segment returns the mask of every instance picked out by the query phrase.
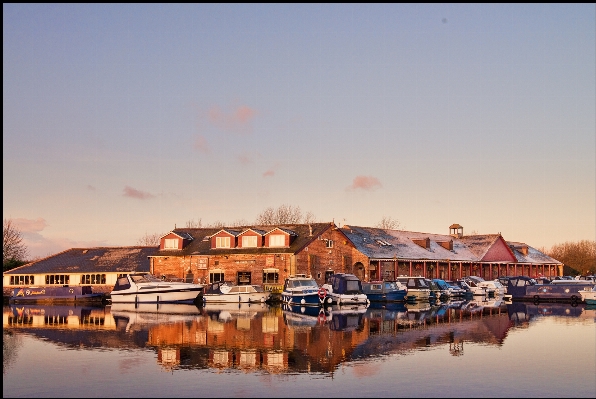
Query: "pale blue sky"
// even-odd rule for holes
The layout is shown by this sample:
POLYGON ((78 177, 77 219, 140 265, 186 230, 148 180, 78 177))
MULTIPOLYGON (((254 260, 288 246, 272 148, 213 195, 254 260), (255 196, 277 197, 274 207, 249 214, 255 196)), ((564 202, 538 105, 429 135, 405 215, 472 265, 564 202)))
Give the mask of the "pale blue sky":
POLYGON ((288 204, 313 213, 321 221, 374 227, 385 215, 399 220, 405 230, 448 234, 451 223, 464 225, 464 233, 502 233, 506 240, 521 241, 538 248, 569 241, 596 240, 596 5, 590 4, 378 4, 317 5, 311 4, 77 5, 3 4, 3 214, 20 226, 32 257, 44 256, 73 247, 135 245, 144 234, 163 233, 201 217, 203 223, 253 221, 264 208, 288 204))

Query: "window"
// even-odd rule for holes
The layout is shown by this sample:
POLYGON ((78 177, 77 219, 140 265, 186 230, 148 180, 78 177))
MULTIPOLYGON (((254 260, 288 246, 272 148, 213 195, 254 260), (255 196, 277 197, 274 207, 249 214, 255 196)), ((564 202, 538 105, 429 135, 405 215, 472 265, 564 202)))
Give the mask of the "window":
POLYGON ((211 283, 217 282, 221 281, 224 281, 224 273, 219 271, 217 272, 210 272, 209 277, 210 284, 211 283))
POLYGON ((230 248, 230 237, 216 237, 216 248, 230 248))
POLYGON ((285 246, 285 235, 279 234, 273 234, 275 235, 270 235, 269 240, 269 246, 272 247, 281 247, 285 246))
POLYGON ((251 284, 251 273, 249 272, 239 272, 237 273, 238 279, 238 284, 241 285, 246 285, 251 284))
POLYGON ((34 276, 32 275, 23 275, 19 276, 11 276, 10 279, 10 285, 33 285, 34 283, 34 276))
POLYGON ((257 236, 243 236, 242 239, 242 247, 257 247, 257 236))
POLYGON ((263 283, 276 284, 279 282, 279 275, 277 270, 264 270, 263 273, 263 283))
POLYGON ((178 249, 178 239, 165 239, 164 245, 164 249, 178 249))
POLYGON ((60 285, 64 285, 69 284, 69 275, 46 275, 45 278, 45 284, 48 285, 55 285, 53 284, 60 285))
POLYGON ((330 240, 326 240, 326 248, 333 248, 333 240, 332 240, 328 239, 330 240))
POLYGON ((106 284, 106 275, 104 274, 87 274, 81 276, 81 284, 106 284))

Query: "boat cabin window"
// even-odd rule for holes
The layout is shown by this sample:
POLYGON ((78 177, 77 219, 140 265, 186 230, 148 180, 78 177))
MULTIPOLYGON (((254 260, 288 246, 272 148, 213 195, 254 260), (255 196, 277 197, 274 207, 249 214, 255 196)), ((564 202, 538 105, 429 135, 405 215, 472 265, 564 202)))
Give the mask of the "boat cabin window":
POLYGON ((331 276, 335 273, 332 271, 325 271, 325 282, 328 282, 330 276, 331 276))
POLYGON ((130 288, 130 284, 128 278, 125 276, 123 277, 118 278, 116 284, 114 288, 114 291, 122 290, 130 288))
POLYGON ((361 292, 360 285, 358 280, 346 280, 346 294, 357 294, 361 292))
POLYGON ((381 291, 382 289, 382 285, 380 284, 371 284, 370 288, 372 289, 370 290, 374 290, 381 291))

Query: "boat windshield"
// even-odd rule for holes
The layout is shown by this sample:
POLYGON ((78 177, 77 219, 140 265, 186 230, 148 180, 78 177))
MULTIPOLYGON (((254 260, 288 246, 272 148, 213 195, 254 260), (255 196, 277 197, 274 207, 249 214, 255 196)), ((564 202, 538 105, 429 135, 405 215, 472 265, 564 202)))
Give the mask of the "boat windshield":
POLYGON ((159 282, 163 281, 149 274, 145 274, 143 275, 131 275, 131 279, 136 283, 141 283, 155 282, 159 282))
POLYGON ((303 280, 290 280, 288 283, 288 287, 291 288, 308 287, 317 286, 317 282, 313 279, 307 280, 309 279, 305 279, 303 280))
POLYGON ((360 285, 358 280, 346 280, 346 292, 347 294, 354 293, 359 293, 361 292, 360 285))

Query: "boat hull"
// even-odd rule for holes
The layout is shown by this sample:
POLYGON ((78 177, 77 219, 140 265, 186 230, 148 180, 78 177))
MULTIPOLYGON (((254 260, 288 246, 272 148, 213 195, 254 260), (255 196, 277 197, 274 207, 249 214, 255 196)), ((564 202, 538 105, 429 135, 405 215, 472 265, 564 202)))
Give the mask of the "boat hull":
POLYGON ((192 303, 200 297, 202 290, 200 287, 195 289, 188 289, 182 290, 178 289, 169 291, 164 289, 157 290, 150 292, 144 292, 132 291, 128 292, 122 291, 116 293, 112 292, 111 297, 111 302, 114 303, 192 303))
POLYGON ((319 296, 318 292, 310 293, 283 292, 282 292, 281 297, 283 303, 293 306, 293 305, 304 306, 322 306, 326 304, 331 304, 331 298, 327 296, 323 297, 319 296))
POLYGON ((255 292, 253 293, 244 293, 222 294, 203 294, 202 299, 203 303, 262 303, 266 302, 270 295, 269 293, 261 292, 255 292))
POLYGON ((363 292, 367 297, 370 302, 396 302, 398 301, 405 302, 408 291, 407 289, 403 289, 397 288, 396 284, 392 285, 396 288, 390 288, 386 287, 392 283, 376 282, 372 282, 366 283, 362 282, 362 288, 363 292))
POLYGON ((507 290, 508 295, 511 295, 512 301, 532 301, 536 302, 543 301, 551 301, 576 302, 581 300, 581 291, 587 286, 575 283, 567 284, 562 283, 554 284, 528 284, 523 286, 519 285, 514 285, 510 282, 513 280, 517 281, 519 277, 517 278, 510 280, 507 290))
POLYGON ((69 286, 53 287, 31 287, 14 289, 12 294, 9 299, 9 303, 85 303, 96 302, 100 303, 105 299, 105 295, 100 293, 92 293, 92 286, 69 286))

